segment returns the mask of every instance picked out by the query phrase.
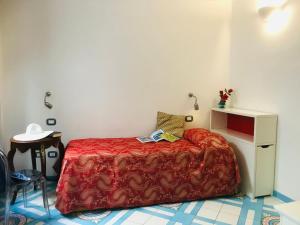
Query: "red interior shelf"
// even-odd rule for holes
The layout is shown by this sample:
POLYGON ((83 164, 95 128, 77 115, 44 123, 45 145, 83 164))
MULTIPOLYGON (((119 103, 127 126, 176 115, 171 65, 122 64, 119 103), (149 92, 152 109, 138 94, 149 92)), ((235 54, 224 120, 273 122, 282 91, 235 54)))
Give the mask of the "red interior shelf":
POLYGON ((227 114, 227 128, 235 131, 254 136, 254 119, 253 117, 249 117, 232 114, 227 114))

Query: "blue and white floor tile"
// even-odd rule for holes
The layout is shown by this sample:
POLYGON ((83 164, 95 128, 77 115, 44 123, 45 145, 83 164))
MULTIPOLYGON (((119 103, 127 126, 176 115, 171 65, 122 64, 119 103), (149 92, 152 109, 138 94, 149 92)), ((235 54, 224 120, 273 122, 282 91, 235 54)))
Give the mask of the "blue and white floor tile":
POLYGON ((269 197, 252 200, 247 197, 237 197, 219 198, 210 200, 173 204, 168 204, 130 209, 118 210, 99 210, 91 212, 86 212, 76 213, 65 216, 61 214, 54 208, 55 196, 55 183, 48 184, 51 218, 48 218, 43 206, 41 191, 31 191, 28 195, 28 208, 23 208, 23 200, 21 196, 18 197, 16 202, 11 208, 12 224, 16 224, 21 225, 25 224, 34 225, 55 224, 60 225, 76 225, 80 224, 87 225, 261 225, 279 225, 279 215, 276 211, 273 206, 281 201, 273 197, 269 197))

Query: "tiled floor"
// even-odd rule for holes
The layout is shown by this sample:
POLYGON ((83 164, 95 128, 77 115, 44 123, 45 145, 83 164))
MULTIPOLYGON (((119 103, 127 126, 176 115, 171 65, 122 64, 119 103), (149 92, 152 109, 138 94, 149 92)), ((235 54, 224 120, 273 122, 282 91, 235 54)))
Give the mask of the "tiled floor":
POLYGON ((71 215, 64 216, 57 211, 54 206, 55 196, 54 190, 56 185, 53 183, 49 185, 51 218, 47 218, 45 211, 42 206, 42 199, 40 191, 34 192, 30 192, 28 208, 23 207, 22 198, 18 198, 16 204, 11 208, 14 224, 33 224, 37 225, 50 224, 67 224, 74 225, 81 224, 118 225, 186 225, 236 225, 279 224, 279 214, 274 210, 273 205, 281 202, 277 198, 269 197, 252 200, 247 197, 235 197, 221 198, 203 201, 199 201, 173 204, 168 204, 130 209, 120 210, 111 210, 105 211, 101 210, 90 212, 75 213, 71 215))

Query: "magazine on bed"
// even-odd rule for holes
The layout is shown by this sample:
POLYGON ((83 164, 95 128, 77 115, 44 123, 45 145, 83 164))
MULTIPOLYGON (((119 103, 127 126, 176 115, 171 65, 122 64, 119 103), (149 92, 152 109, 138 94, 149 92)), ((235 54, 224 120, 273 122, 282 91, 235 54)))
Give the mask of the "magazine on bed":
POLYGON ((178 140, 179 140, 179 138, 169 133, 165 132, 161 129, 155 131, 148 137, 137 137, 137 140, 141 142, 141 143, 156 142, 163 140, 169 141, 170 142, 174 142, 178 140))

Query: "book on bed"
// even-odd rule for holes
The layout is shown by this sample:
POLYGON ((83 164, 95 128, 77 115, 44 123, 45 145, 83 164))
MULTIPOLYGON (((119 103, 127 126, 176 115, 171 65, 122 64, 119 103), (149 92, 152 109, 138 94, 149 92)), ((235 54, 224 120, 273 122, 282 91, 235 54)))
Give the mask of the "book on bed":
POLYGON ((179 140, 179 138, 169 133, 165 132, 161 129, 155 131, 148 137, 137 137, 137 140, 141 142, 142 143, 157 142, 163 140, 169 141, 170 142, 174 142, 178 140, 179 140))

